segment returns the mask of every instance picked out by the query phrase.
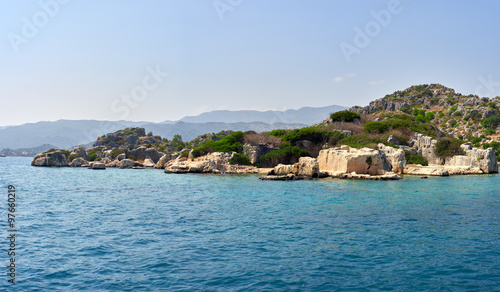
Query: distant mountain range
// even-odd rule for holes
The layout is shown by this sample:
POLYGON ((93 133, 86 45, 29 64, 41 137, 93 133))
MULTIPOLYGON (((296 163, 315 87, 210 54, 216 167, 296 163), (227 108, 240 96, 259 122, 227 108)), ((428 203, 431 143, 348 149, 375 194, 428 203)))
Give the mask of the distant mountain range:
POLYGON ((201 123, 214 122, 237 123, 242 123, 263 122, 268 124, 283 123, 298 123, 307 125, 311 125, 319 122, 330 115, 331 113, 347 109, 348 108, 336 105, 321 107, 304 107, 297 110, 293 109, 282 111, 270 111, 240 110, 236 111, 224 110, 217 110, 208 112, 195 116, 187 116, 181 119, 180 121, 188 123, 201 123))
POLYGON ((151 131, 155 134, 170 139, 176 134, 181 134, 184 141, 189 141, 202 134, 209 133, 214 133, 224 130, 246 131, 251 130, 259 132, 282 128, 288 129, 299 128, 319 122, 327 117, 330 113, 347 108, 339 106, 328 106, 317 108, 305 107, 297 110, 277 111, 216 111, 204 113, 197 116, 189 116, 177 121, 167 121, 159 123, 122 121, 72 120, 60 120, 53 122, 40 122, 0 128, 0 149, 10 148, 9 151, 1 151, 0 153, 8 154, 37 151, 44 152, 38 150, 54 145, 54 147, 66 149, 79 145, 85 145, 94 141, 99 136, 128 127, 144 127, 147 132, 151 131))

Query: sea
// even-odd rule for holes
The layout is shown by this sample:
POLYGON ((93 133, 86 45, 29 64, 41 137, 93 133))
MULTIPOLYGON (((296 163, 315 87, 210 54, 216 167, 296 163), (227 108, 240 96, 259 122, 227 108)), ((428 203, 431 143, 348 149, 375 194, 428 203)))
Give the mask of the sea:
POLYGON ((259 181, 257 175, 166 174, 161 170, 62 168, 31 167, 31 158, 0 158, 0 219, 3 237, 0 241, 0 291, 500 291, 500 175, 487 175, 419 178, 409 175, 398 181, 364 181, 329 179, 305 181, 259 181), (15 186, 15 203, 9 193, 9 185, 15 186), (14 238, 15 255, 8 255, 14 238), (13 257, 15 284, 11 283, 13 257), (16 222, 7 221, 13 214, 16 222))

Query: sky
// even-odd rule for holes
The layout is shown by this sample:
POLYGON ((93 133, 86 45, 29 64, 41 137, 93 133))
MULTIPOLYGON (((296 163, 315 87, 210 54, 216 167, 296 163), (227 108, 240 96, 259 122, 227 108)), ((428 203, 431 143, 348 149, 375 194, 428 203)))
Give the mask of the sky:
POLYGON ((453 88, 460 93, 491 97, 500 96, 500 1, 458 1, 396 0, 374 1, 322 0, 151 0, 147 1, 47 0, 34 1, 0 0, 0 126, 64 119, 124 120, 158 122, 220 109, 282 110, 333 105, 351 106, 368 104, 372 100, 416 84, 437 83, 453 88))

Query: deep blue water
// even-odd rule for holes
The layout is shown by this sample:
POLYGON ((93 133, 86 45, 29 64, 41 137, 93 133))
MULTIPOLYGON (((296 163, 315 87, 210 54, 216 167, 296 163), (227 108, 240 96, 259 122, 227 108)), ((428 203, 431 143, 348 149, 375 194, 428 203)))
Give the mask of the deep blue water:
POLYGON ((468 176, 423 179, 408 176, 403 180, 386 182, 335 180, 284 182, 258 181, 258 175, 185 175, 165 174, 160 170, 91 170, 83 168, 38 168, 29 166, 31 158, 0 158, 1 215, 3 234, 0 244, 0 290, 31 291, 270 291, 334 291, 338 290, 373 291, 492 291, 500 288, 500 175, 468 176), (17 188, 17 275, 15 288, 7 282, 7 184, 15 184, 17 188))

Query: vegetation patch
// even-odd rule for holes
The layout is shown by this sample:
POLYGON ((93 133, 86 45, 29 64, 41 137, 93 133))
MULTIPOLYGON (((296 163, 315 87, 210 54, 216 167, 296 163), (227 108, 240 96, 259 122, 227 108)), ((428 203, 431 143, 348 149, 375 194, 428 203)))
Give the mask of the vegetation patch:
POLYGON ((92 150, 88 152, 88 161, 93 161, 97 159, 97 153, 93 150, 92 150))
POLYGON ((72 162, 74 159, 82 157, 78 154, 74 153, 69 155, 68 160, 70 162, 72 162))
POLYGON ((308 151, 295 146, 289 146, 289 145, 277 150, 274 150, 260 157, 260 163, 265 167, 273 167, 280 163, 287 164, 292 164, 298 162, 300 157, 309 156, 310 158, 311 154, 308 151))
POLYGON ((407 164, 419 164, 423 166, 428 166, 428 161, 421 155, 417 154, 413 154, 412 152, 406 150, 404 151, 407 164))
POLYGON ((251 164, 250 159, 245 155, 240 153, 236 153, 229 159, 229 163, 232 164, 245 165, 249 165, 251 164))
POLYGON ((439 138, 437 141, 435 149, 435 154, 441 157, 451 157, 457 155, 463 155, 465 154, 463 150, 460 146, 463 142, 463 141, 454 138, 448 137, 444 137, 446 138, 439 138))
POLYGON ((349 147, 356 148, 368 147, 371 148, 376 149, 378 144, 381 143, 388 144, 387 141, 380 137, 367 135, 368 134, 361 134, 357 135, 354 135, 347 137, 344 138, 339 141, 339 144, 344 145, 348 145, 349 147))
POLYGON ((332 114, 331 114, 330 118, 331 116, 332 121, 337 122, 337 121, 342 122, 352 122, 356 119, 360 119, 360 115, 354 112, 352 112, 348 110, 342 110, 344 111, 339 111, 332 114))
POLYGON ((383 133, 389 130, 389 126, 386 123, 378 121, 372 121, 374 122, 369 122, 364 124, 363 130, 368 132, 369 133, 383 133))
POLYGON ((116 159, 117 156, 123 153, 126 153, 126 149, 113 148, 111 152, 111 155, 112 159, 116 159))
POLYGON ((500 114, 496 114, 498 115, 491 116, 482 120, 481 121, 481 125, 485 128, 490 128, 495 129, 500 123, 500 114))
POLYGON ((285 141, 289 141, 290 143, 294 143, 301 140, 307 140, 317 144, 317 143, 334 142, 330 144, 335 144, 345 136, 338 131, 333 131, 322 129, 313 126, 311 127, 307 127, 293 130, 281 136, 281 139, 285 141))
POLYGON ((218 141, 209 140, 200 146, 193 150, 193 156, 196 157, 202 156, 212 152, 230 152, 232 151, 240 153, 244 150, 242 144, 244 137, 244 133, 240 131, 237 131, 225 137, 218 141))

